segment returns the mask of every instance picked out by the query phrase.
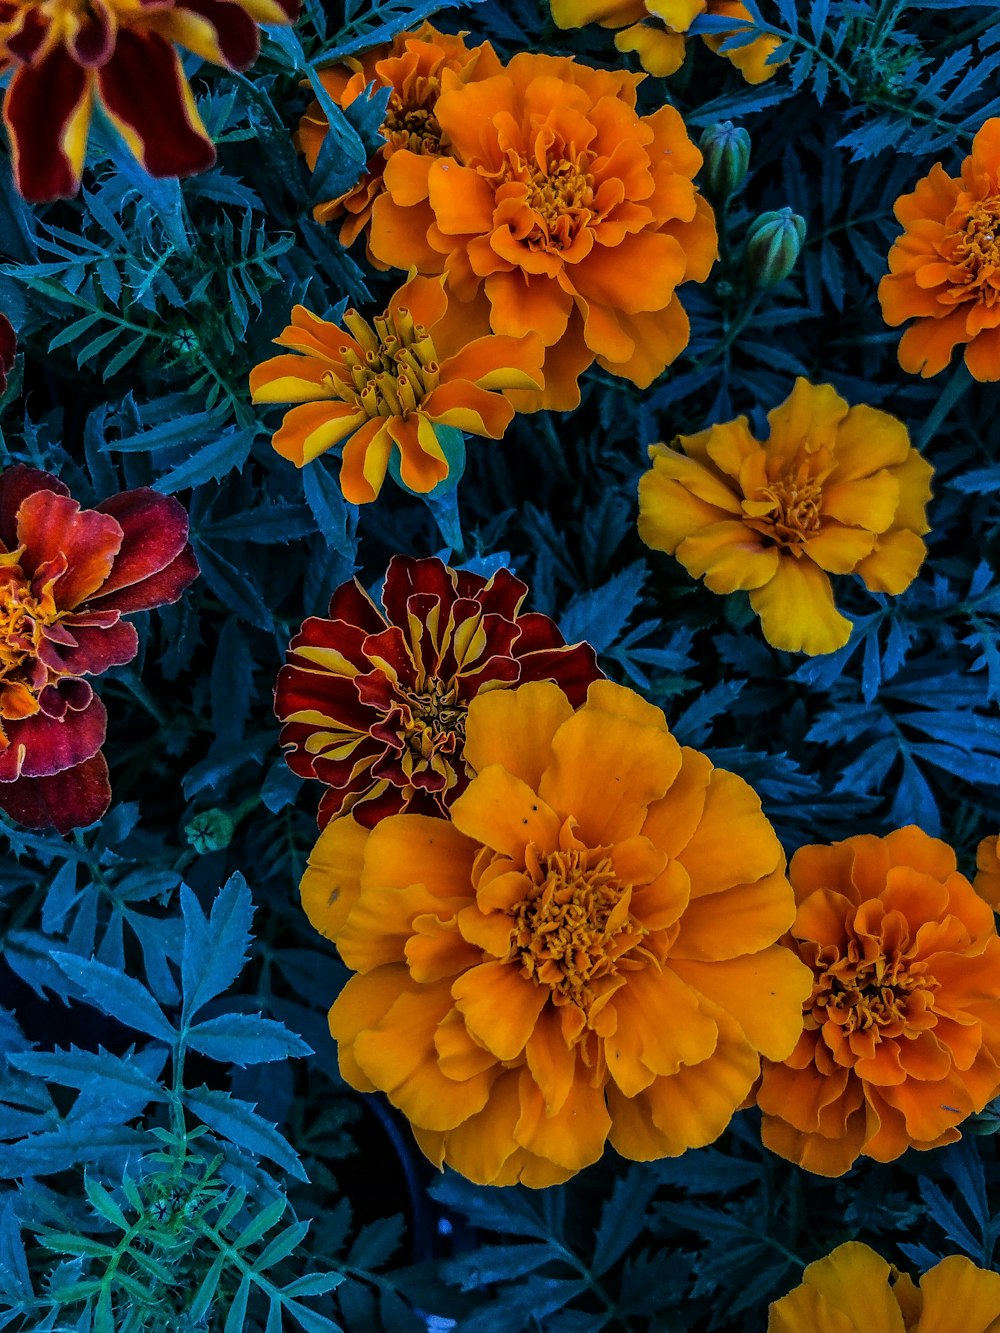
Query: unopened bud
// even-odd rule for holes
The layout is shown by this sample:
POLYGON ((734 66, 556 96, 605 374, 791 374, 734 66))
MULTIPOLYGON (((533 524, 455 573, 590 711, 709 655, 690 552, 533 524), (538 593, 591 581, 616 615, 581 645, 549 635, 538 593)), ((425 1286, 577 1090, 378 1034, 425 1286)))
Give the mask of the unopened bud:
POLYGON ((806 235, 805 220, 787 207, 763 214, 752 223, 747 234, 745 256, 746 269, 753 284, 761 288, 774 287, 790 274, 800 254, 806 235))
POLYGON ((701 180, 705 192, 715 201, 722 202, 737 192, 741 187, 748 171, 751 147, 750 135, 744 128, 734 126, 731 121, 724 121, 706 129, 701 137, 699 145, 704 157, 701 180))
POLYGON ((185 833, 189 844, 200 855, 223 849, 229 846, 235 829, 235 823, 229 814, 217 808, 213 808, 196 815, 185 827, 185 833))

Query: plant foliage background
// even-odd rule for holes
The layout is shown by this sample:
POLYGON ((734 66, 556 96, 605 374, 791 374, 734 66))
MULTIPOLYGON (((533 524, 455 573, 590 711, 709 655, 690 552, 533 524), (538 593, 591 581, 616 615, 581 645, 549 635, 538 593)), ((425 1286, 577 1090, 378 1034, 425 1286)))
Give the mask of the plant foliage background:
POLYGON ((751 176, 725 215, 722 261, 705 287, 684 289, 693 340, 673 369, 645 393, 593 370, 577 413, 517 418, 502 444, 473 443, 459 494, 465 549, 448 552, 426 504, 392 486, 358 518, 324 461, 298 472, 274 453, 246 383, 299 298, 324 314, 386 291, 309 215, 312 202, 350 186, 378 141, 379 99, 333 124, 335 148, 311 177, 290 141, 317 65, 386 40, 427 17, 499 48, 571 52, 590 64, 622 64, 605 29, 560 34, 536 0, 504 0, 446 10, 431 1, 308 2, 294 31, 268 30, 260 63, 246 76, 200 67, 194 85, 220 164, 193 180, 152 182, 106 133, 98 142, 80 199, 30 210, 0 169, 0 308, 12 317, 23 353, 1 408, 4 455, 58 472, 84 505, 124 487, 151 484, 187 505, 202 576, 179 605, 143 618, 141 656, 105 683, 115 804, 99 828, 65 839, 1 828, 0 1326, 14 1329, 413 1330, 763 1330, 768 1302, 798 1283, 803 1265, 853 1235, 917 1270, 956 1250, 993 1267, 1000 1222, 989 1199, 1000 1169, 989 1115, 956 1147, 823 1181, 763 1152, 749 1112, 712 1148, 646 1167, 608 1157, 568 1185, 537 1194, 436 1177, 386 1103, 344 1088, 322 1011, 343 970, 300 913, 296 886, 315 835, 316 790, 304 790, 279 757, 270 691, 290 635, 353 572, 374 588, 393 552, 441 553, 484 572, 506 563, 531 585, 530 605, 596 646, 606 671, 663 706, 676 735, 752 781, 787 848, 913 821, 954 843, 968 872, 976 840, 997 828, 1000 781, 1000 442, 997 386, 973 384, 962 365, 929 382, 902 375, 874 293, 896 227, 891 204, 939 159, 954 171, 982 121, 1000 112, 1000 14, 992 0, 759 0, 760 21, 783 37, 788 64, 757 89, 695 42, 679 75, 643 84, 644 108, 674 100, 693 132, 731 118, 751 132, 751 176), (852 587, 853 638, 841 653, 811 661, 768 649, 742 596, 718 599, 637 541, 635 488, 649 442, 776 405, 799 373, 901 416, 936 468, 928 563, 906 595, 892 601, 852 587), (791 278, 752 303, 740 256, 751 218, 787 204, 807 220, 807 242, 791 278))

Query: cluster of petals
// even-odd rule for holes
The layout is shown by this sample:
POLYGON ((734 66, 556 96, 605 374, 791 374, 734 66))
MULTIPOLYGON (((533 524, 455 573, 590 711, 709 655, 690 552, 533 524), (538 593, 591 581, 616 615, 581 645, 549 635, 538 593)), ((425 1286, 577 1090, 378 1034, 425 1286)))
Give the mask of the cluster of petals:
POLYGON ((958 871, 953 850, 912 825, 881 838, 863 834, 829 846, 804 846, 793 857, 789 873, 799 909, 786 943, 809 966, 815 982, 804 1012, 804 1031, 793 1053, 781 1063, 766 1062, 756 1101, 763 1112, 762 1139, 771 1150, 821 1175, 843 1174, 860 1155, 891 1162, 909 1148, 928 1149, 957 1140, 961 1121, 982 1110, 1000 1089, 1000 947, 993 912, 958 871))
POLYGON ((993 835, 982 839, 977 848, 977 871, 974 881, 974 886, 979 895, 996 910, 1000 907, 1000 836, 993 835))
POLYGON ((346 499, 359 504, 374 500, 382 487, 393 451, 397 451, 401 479, 411 490, 426 494, 449 475, 449 462, 434 426, 449 426, 473 435, 500 439, 515 414, 508 392, 538 388, 542 383, 542 347, 537 335, 502 336, 491 333, 487 320, 477 321, 448 297, 443 278, 414 276, 394 293, 385 312, 368 322, 351 308, 343 316, 343 326, 322 319, 301 305, 293 307, 292 322, 274 342, 292 350, 263 362, 251 371, 250 384, 254 403, 295 403, 271 441, 278 453, 302 467, 330 448, 342 444, 341 486, 346 499))
POLYGON ((97 0, 83 5, 75 0, 0 0, 0 70, 13 69, 3 102, 3 119, 9 132, 17 187, 27 200, 39 202, 75 194, 79 188, 94 105, 98 105, 145 168, 154 176, 185 176, 205 170, 215 162, 215 150, 198 113, 177 46, 215 64, 242 71, 254 63, 259 51, 259 24, 287 24, 297 15, 298 0, 97 0))
POLYGON ((830 385, 814 385, 799 378, 787 400, 768 414, 770 433, 766 443, 756 440, 745 417, 676 439, 674 446, 652 445, 649 451, 654 464, 639 482, 639 534, 649 547, 672 554, 713 592, 724 594, 746 589, 767 641, 777 648, 820 655, 843 647, 850 635, 852 622, 836 610, 830 575, 858 574, 870 590, 898 595, 911 583, 925 557, 926 509, 933 469, 911 445, 907 430, 900 420, 866 405, 849 406, 830 385))
POLYGON ((772 34, 762 33, 749 41, 720 50, 726 41, 752 21, 749 11, 739 0, 550 0, 553 19, 561 29, 575 29, 592 23, 618 30, 614 43, 619 51, 637 53, 644 69, 656 76, 664 77, 675 73, 685 61, 690 26, 701 16, 733 18, 739 26, 730 31, 718 31, 703 34, 703 39, 710 49, 727 57, 749 83, 760 84, 772 77, 779 66, 767 62, 781 41, 772 34))
MULTIPOLYGON (((372 86, 391 88, 385 119, 379 130, 386 140, 367 165, 366 171, 357 184, 340 196, 314 205, 314 218, 323 223, 341 220, 339 240, 349 247, 369 225, 374 202, 384 188, 384 176, 391 180, 399 171, 411 176, 428 171, 432 158, 449 154, 448 144, 435 115, 436 100, 444 88, 499 73, 500 63, 489 42, 468 48, 462 34, 443 34, 426 22, 417 31, 400 33, 391 44, 319 70, 319 77, 325 91, 342 109, 350 106, 372 86)), ((315 168, 330 127, 318 99, 310 104, 300 122, 297 140, 311 171, 315 168)), ((423 224, 425 231, 433 220, 425 201, 423 224)), ((385 268, 369 253, 369 260, 385 268)))
POLYGON ((62 832, 93 822, 104 813, 110 800, 107 765, 100 751, 106 732, 106 710, 86 678, 131 661, 138 649, 137 631, 123 616, 177 600, 199 571, 189 544, 187 514, 175 499, 144 489, 119 493, 91 510, 82 510, 61 481, 46 473, 17 464, 0 474, 0 808, 30 828, 53 825, 62 832))
POLYGON ((450 81, 435 102, 435 118, 448 145, 447 157, 395 152, 382 178, 383 188, 372 207, 369 247, 375 260, 388 266, 444 274, 467 319, 487 319, 494 332, 515 338, 536 331, 546 348, 544 392, 520 392, 513 400, 518 410, 571 409, 579 403, 578 375, 593 362, 645 388, 687 345, 690 327, 676 290, 685 280, 705 281, 718 253, 713 211, 692 183, 702 161, 677 111, 669 105, 641 117, 636 111, 636 89, 643 76, 591 68, 566 58, 522 51, 496 74, 466 82, 450 81))
POLYGON ((767 1333, 952 1333, 1000 1333, 1000 1273, 978 1267, 964 1256, 952 1255, 940 1261, 915 1283, 908 1274, 900 1272, 863 1243, 850 1240, 804 1270, 802 1284, 770 1306, 767 1333))
POLYGON ((959 177, 951 177, 938 162, 910 194, 899 197, 893 209, 904 230, 888 255, 890 273, 881 280, 878 293, 885 321, 892 327, 913 320, 901 338, 898 353, 900 367, 909 373, 932 377, 949 365, 955 346, 963 346, 967 370, 979 381, 1000 381, 1000 117, 987 120, 974 138, 971 153, 964 159, 959 177))
POLYGON ((487 578, 469 571, 451 569, 435 558, 415 559, 396 555, 389 564, 378 607, 355 579, 340 586, 332 597, 327 617, 309 617, 292 641, 275 691, 275 711, 284 725, 280 736, 290 768, 301 777, 319 780, 327 787, 318 811, 321 828, 334 816, 349 813, 367 829, 386 816, 402 812, 446 815, 449 804, 467 787, 471 771, 464 754, 466 718, 470 703, 480 693, 538 680, 554 680, 574 705, 584 701, 589 684, 602 676, 589 644, 567 645, 551 618, 521 610, 528 588, 506 568, 487 578))
POLYGON ((761 1052, 781 1060, 798 1040, 810 972, 778 939, 795 913, 782 850, 749 785, 671 737, 661 712, 624 687, 598 680, 578 710, 554 683, 538 682, 479 694, 467 710, 465 757, 475 775, 445 820, 408 814, 385 817, 370 832, 350 818, 330 821, 318 840, 301 886, 304 910, 354 972, 329 1013, 344 1079, 360 1091, 380 1090, 407 1116, 424 1154, 481 1184, 554 1185, 601 1157, 607 1140, 626 1158, 651 1161, 709 1143, 720 1135, 758 1078, 761 1052))

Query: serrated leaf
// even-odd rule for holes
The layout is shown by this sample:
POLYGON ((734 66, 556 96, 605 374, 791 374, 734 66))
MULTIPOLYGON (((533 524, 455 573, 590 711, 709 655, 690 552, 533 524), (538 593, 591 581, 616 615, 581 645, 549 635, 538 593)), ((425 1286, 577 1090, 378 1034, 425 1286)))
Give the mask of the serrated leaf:
POLYGON ((238 976, 244 965, 250 942, 250 927, 254 910, 250 892, 242 875, 237 871, 216 896, 207 920, 192 890, 184 884, 181 889, 181 902, 184 925, 184 940, 181 966, 184 1001, 183 1013, 185 1025, 209 1001, 226 990, 238 976))
POLYGON ((293 1056, 305 1056, 312 1053, 312 1049, 282 1024, 258 1015, 230 1013, 200 1023, 189 1029, 187 1039, 191 1046, 214 1059, 237 1064, 241 1066, 283 1060, 293 1056))
POLYGON ((83 991, 87 1000, 127 1026, 172 1043, 177 1033, 150 992, 137 980, 93 959, 88 960, 70 953, 54 952, 51 957, 61 971, 83 991))
POLYGON ((185 1092, 186 1103, 212 1131, 239 1147, 268 1158, 287 1170, 298 1179, 308 1181, 307 1176, 294 1150, 272 1124, 256 1113, 253 1105, 221 1092, 203 1087, 185 1092))

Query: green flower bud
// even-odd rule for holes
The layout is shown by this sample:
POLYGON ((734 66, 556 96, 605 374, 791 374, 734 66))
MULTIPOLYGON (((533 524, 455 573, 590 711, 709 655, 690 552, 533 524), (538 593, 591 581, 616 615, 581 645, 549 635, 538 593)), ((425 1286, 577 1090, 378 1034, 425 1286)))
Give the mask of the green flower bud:
POLYGON ((753 285, 760 288, 774 287, 790 274, 800 254, 806 235, 805 220, 787 207, 763 214, 752 223, 747 234, 745 254, 745 267, 753 285))
POLYGON ((751 147, 750 136, 744 128, 734 126, 731 121, 723 121, 705 130, 701 137, 699 145, 704 157, 704 163, 701 174, 701 182, 706 193, 714 200, 722 202, 734 194, 741 188, 748 170, 751 147))
POLYGON ((235 829, 235 823, 229 814, 217 808, 213 808, 196 815, 185 827, 185 833, 189 844, 199 855, 223 849, 229 846, 235 829))

